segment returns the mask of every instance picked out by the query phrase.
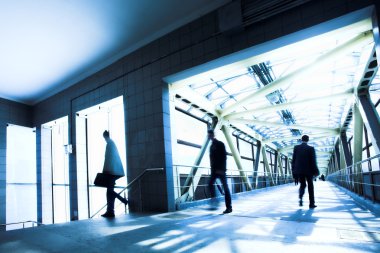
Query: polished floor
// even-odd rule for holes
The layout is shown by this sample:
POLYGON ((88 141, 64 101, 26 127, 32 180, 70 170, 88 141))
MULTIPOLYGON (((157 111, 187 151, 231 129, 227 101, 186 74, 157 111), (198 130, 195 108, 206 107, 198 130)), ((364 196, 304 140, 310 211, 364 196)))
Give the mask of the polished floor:
POLYGON ((285 185, 262 191, 258 191, 233 200, 233 213, 225 215, 221 214, 224 209, 223 205, 216 211, 209 211, 207 206, 201 206, 178 212, 139 217, 127 215, 118 217, 113 220, 97 219, 73 222, 66 224, 49 225, 36 228, 0 232, 0 252, 154 252, 215 252, 219 253, 258 252, 262 253, 267 252, 300 252, 307 253, 316 252, 333 253, 345 252, 380 252, 380 218, 363 209, 341 190, 328 182, 317 182, 315 187, 316 191, 316 209, 308 209, 307 200, 304 207, 297 206, 297 187, 293 185, 285 185))

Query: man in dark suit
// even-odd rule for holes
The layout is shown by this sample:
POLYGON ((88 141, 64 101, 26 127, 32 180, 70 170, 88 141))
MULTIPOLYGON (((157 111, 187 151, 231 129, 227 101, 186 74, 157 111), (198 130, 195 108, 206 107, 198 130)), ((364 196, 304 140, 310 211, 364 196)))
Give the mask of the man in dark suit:
POLYGON ((225 200, 226 210, 222 213, 226 214, 232 212, 231 197, 227 182, 226 173, 226 165, 227 155, 224 143, 216 139, 215 135, 213 130, 208 130, 208 137, 212 142, 210 149, 210 153, 211 175, 210 180, 208 185, 212 198, 216 197, 215 196, 215 191, 214 184, 217 178, 219 178, 222 184, 224 190, 225 196, 225 200))
POLYGON ((313 176, 319 175, 319 172, 316 161, 316 156, 314 148, 306 144, 309 140, 309 136, 303 134, 302 139, 302 144, 294 146, 292 165, 292 169, 294 178, 298 180, 300 184, 299 193, 299 205, 302 206, 303 204, 302 199, 305 192, 306 182, 307 182, 309 197, 309 208, 316 208, 314 196, 313 176))

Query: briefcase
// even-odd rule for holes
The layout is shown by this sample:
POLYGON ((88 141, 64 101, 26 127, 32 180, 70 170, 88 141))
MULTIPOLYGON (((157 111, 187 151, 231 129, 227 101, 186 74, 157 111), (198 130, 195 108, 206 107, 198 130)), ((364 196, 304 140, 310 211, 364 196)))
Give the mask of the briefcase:
POLYGON ((118 178, 114 176, 114 175, 102 173, 97 173, 96 177, 94 181, 94 185, 100 187, 111 187, 115 185, 115 180, 118 178))

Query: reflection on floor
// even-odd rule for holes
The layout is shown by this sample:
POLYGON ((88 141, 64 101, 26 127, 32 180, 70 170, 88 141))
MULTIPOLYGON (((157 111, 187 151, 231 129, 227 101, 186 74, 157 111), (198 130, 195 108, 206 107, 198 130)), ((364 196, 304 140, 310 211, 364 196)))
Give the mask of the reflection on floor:
POLYGON ((307 193, 304 200, 305 207, 297 207, 297 187, 292 185, 286 185, 265 191, 258 192, 233 200, 233 213, 226 215, 220 215, 224 208, 221 203, 219 211, 208 211, 206 206, 198 207, 179 212, 162 214, 143 217, 122 216, 112 220, 98 219, 73 222, 67 224, 43 226, 39 228, 0 232, 0 252, 157 252, 216 252, 220 253, 255 252, 300 252, 307 253, 316 252, 333 253, 346 252, 380 252, 380 217, 376 217, 369 212, 360 208, 353 200, 333 185, 327 182, 316 182, 316 203, 318 207, 314 210, 308 210, 307 193))

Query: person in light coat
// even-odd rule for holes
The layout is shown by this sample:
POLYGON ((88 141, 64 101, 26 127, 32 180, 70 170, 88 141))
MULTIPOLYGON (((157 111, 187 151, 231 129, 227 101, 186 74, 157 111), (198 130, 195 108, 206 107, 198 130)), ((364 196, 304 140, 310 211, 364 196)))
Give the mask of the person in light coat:
POLYGON ((116 144, 114 142, 110 137, 109 133, 107 130, 103 132, 103 136, 107 144, 106 145, 105 157, 103 169, 103 174, 108 174, 113 176, 113 182, 111 186, 107 187, 107 191, 106 195, 107 199, 107 211, 102 216, 107 218, 111 218, 115 217, 114 208, 115 198, 117 198, 126 205, 128 204, 128 200, 124 198, 117 194, 114 190, 115 181, 121 177, 125 176, 124 170, 116 144))

